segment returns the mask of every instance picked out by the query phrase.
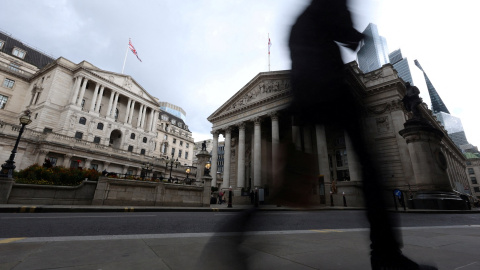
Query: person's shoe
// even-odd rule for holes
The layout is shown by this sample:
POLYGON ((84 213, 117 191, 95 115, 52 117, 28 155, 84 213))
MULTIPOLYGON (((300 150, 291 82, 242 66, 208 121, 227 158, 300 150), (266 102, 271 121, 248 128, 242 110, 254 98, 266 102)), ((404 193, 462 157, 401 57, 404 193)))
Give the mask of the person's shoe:
POLYGON ((420 265, 400 254, 397 254, 392 256, 384 255, 372 255, 371 260, 372 270, 439 270, 435 267, 426 265, 420 265))

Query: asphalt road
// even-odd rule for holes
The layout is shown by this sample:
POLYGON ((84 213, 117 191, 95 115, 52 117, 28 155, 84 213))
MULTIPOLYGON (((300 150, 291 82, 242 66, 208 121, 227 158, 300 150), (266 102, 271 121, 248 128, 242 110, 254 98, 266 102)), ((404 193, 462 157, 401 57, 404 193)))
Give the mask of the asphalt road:
MULTIPOLYGON (((104 213, 0 213, 0 238, 27 237, 80 236, 113 235, 162 234, 183 233, 224 232, 233 232, 238 231, 242 228, 247 231, 272 231, 295 230, 334 229, 369 228, 364 211, 293 211, 271 212, 256 212, 243 228, 240 224, 246 220, 242 218, 239 213, 219 212, 178 212, 104 213)), ((397 215, 398 219, 397 226, 402 227, 437 226, 471 225, 480 225, 480 214, 437 214, 401 213, 397 215)))

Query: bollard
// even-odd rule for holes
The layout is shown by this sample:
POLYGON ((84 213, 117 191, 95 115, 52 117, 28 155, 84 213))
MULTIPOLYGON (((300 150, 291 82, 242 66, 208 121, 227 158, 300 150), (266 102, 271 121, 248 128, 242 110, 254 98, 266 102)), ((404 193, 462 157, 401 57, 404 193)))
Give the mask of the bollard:
POLYGON ((232 188, 230 185, 229 190, 229 195, 228 208, 232 208, 232 188))
POLYGON ((345 196, 345 192, 342 192, 343 197, 343 201, 344 207, 347 207, 346 197, 345 196))
POLYGON ((334 192, 330 191, 330 197, 331 207, 335 206, 334 205, 333 197, 333 193, 334 192))

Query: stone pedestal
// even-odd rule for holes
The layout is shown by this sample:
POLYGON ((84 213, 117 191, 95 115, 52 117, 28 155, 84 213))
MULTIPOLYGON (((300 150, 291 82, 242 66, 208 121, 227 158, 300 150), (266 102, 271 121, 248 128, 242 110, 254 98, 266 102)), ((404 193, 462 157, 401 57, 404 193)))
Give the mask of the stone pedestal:
POLYGON ((202 179, 204 183, 203 203, 203 206, 210 206, 211 191, 211 187, 212 177, 210 176, 203 176, 202 179))
POLYGON ((208 151, 202 150, 196 156, 198 160, 196 179, 197 182, 201 182, 203 177, 204 177, 204 171, 206 163, 210 160, 211 156, 212 155, 207 152, 208 151))
POLYGON ((441 131, 435 128, 423 119, 410 119, 404 125, 405 128, 398 133, 406 140, 414 174, 410 184, 416 186, 418 191, 416 196, 413 199, 412 207, 416 209, 464 209, 457 199, 461 200, 458 196, 454 194, 447 173, 447 160, 441 149, 441 141, 444 135, 441 131))
POLYGON ((7 204, 14 181, 14 179, 12 178, 0 177, 0 204, 7 204))

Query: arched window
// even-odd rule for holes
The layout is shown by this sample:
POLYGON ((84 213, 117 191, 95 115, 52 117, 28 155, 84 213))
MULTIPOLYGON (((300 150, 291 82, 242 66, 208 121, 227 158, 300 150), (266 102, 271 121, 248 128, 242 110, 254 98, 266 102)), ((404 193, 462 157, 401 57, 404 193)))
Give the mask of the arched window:
POLYGON ((147 137, 143 137, 143 143, 147 143, 147 137))
POLYGON ((97 125, 97 129, 102 130, 103 130, 104 126, 104 124, 102 123, 98 123, 97 125))
POLYGON ((85 117, 81 117, 79 120, 79 124, 85 125, 86 123, 86 118, 85 117))
POLYGON ((130 138, 133 139, 135 139, 135 135, 136 137, 135 133, 131 133, 131 134, 130 138))

